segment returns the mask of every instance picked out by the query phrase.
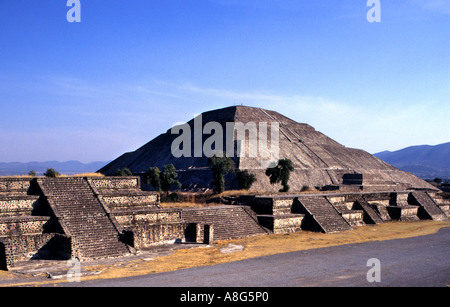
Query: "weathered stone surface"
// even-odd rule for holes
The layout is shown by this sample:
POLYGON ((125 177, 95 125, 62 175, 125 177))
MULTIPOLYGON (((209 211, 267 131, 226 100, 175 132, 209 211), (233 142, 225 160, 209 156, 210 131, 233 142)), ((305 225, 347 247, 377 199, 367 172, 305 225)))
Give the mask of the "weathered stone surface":
MULTIPOLYGON (((267 123, 268 127, 273 123, 279 123, 279 158, 288 158, 293 162, 295 170, 292 172, 289 184, 292 192, 301 191, 304 187, 326 189, 339 189, 346 192, 369 191, 396 191, 411 188, 436 189, 424 181, 409 173, 403 172, 362 150, 345 147, 306 124, 296 122, 276 112, 257 108, 241 106, 235 106, 202 113, 202 127, 211 122, 219 123, 225 132, 227 123, 257 124, 267 123), (350 182, 344 178, 358 178, 358 184, 354 186, 355 180, 350 182)), ((159 136, 135 151, 124 154, 100 170, 103 174, 113 175, 117 169, 128 168, 136 175, 142 175, 148 170, 149 166, 156 166, 160 168, 167 164, 173 164, 178 171, 180 180, 186 189, 212 188, 212 175, 208 165, 208 160, 206 156, 196 157, 173 157, 170 146, 177 136, 169 131, 159 136)), ((250 157, 249 151, 249 136, 242 136, 235 132, 234 146, 236 150, 238 144, 245 144, 247 154, 238 157, 238 152, 234 152, 234 159, 237 168, 241 170, 246 169, 257 176, 257 181, 253 184, 251 191, 271 191, 275 192, 280 189, 281 185, 271 185, 265 171, 261 166, 263 159, 259 153, 254 157, 250 157)), ((237 183, 234 177, 230 175, 228 179, 229 188, 237 188, 237 183)), ((194 119, 187 123, 194 132, 194 119)), ((204 134, 203 142, 211 135, 204 134)), ((191 147, 194 148, 193 137, 191 147)), ((271 138, 268 132, 269 144, 271 138)))
POLYGON ((297 194, 266 196, 244 196, 237 199, 235 205, 178 209, 160 208, 158 193, 141 191, 139 177, 117 178, 104 177, 100 179, 68 177, 52 179, 44 178, 34 179, 26 185, 24 179, 0 178, 4 193, 0 197, 0 269, 12 268, 16 262, 32 258, 58 259, 81 258, 99 258, 117 256, 154 245, 181 242, 210 243, 216 241, 270 233, 287 233, 305 230, 332 232, 350 229, 354 226, 386 222, 391 220, 412 221, 423 219, 445 219, 448 215, 450 203, 440 195, 424 191, 395 191, 306 194, 297 194))
MULTIPOLYGON (((214 240, 220 240, 233 239, 243 237, 266 234, 267 232, 257 223, 257 218, 247 206, 228 206, 219 206, 199 208, 189 208, 183 209, 183 219, 188 224, 209 224, 214 225, 214 240)), ((200 236, 204 235, 201 232, 200 236)))

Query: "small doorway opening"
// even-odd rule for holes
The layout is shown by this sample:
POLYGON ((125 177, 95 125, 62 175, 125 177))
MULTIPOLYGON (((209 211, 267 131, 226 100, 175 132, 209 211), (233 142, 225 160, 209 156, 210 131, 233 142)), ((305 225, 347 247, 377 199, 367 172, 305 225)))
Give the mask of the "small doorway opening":
POLYGON ((0 270, 7 270, 6 252, 6 249, 4 243, 0 242, 0 270))
POLYGON ((185 242, 191 242, 195 243, 197 240, 197 224, 195 223, 192 223, 188 224, 184 232, 185 236, 185 242))
POLYGON ((213 239, 212 226, 208 224, 205 224, 204 227, 204 244, 211 244, 213 239))

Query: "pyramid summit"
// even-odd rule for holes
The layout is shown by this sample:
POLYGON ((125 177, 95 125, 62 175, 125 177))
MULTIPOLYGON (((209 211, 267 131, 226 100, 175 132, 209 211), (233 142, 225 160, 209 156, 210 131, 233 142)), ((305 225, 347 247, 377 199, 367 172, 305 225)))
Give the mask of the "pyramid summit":
MULTIPOLYGON (((125 153, 98 171, 106 175, 114 175, 118 169, 128 168, 133 174, 142 176, 151 167, 162 167, 167 164, 173 164, 177 170, 184 189, 190 190, 212 188, 212 173, 208 164, 208 157, 218 152, 225 153, 234 160, 237 170, 247 170, 256 175, 257 180, 250 190, 272 192, 280 190, 280 185, 271 185, 264 170, 279 159, 291 159, 294 167, 289 184, 292 191, 300 191, 306 188, 341 190, 345 191, 354 190, 377 191, 383 190, 434 189, 434 187, 410 173, 403 172, 363 150, 345 147, 307 124, 297 122, 277 112, 248 106, 232 106, 203 113, 183 125, 173 127, 133 152, 125 153)), ((227 188, 238 188, 234 175, 229 175, 227 179, 228 184, 227 188)))

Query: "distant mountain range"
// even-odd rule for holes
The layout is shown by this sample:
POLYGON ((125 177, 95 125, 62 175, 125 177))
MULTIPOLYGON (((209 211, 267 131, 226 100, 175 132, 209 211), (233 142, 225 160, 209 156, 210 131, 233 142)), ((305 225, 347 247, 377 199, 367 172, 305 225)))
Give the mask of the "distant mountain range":
POLYGON ((414 146, 408 147, 394 152, 386 151, 374 154, 377 157, 401 170, 412 173, 421 178, 426 179, 442 178, 443 179, 450 179, 450 142, 433 146, 428 145, 414 146))
POLYGON ((41 175, 46 172, 47 168, 52 168, 59 172, 63 174, 70 175, 81 173, 86 173, 95 172, 110 162, 105 162, 99 161, 88 163, 84 163, 77 161, 57 162, 59 161, 48 161, 46 162, 26 162, 28 163, 12 162, 8 163, 0 162, 0 176, 25 175, 29 174, 31 170, 35 171, 37 175, 41 175))

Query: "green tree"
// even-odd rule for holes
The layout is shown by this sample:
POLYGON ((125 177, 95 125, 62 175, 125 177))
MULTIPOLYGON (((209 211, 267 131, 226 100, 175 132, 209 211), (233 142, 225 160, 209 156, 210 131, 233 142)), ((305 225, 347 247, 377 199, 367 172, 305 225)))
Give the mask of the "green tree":
POLYGON ((32 177, 36 177, 36 172, 33 170, 31 170, 28 175, 32 177))
POLYGON ((161 191, 161 184, 160 175, 160 171, 158 167, 150 167, 148 171, 145 173, 144 178, 144 179, 146 183, 151 185, 159 191, 161 191))
POLYGON ((178 187, 179 188, 181 188, 181 183, 177 180, 178 176, 177 172, 176 174, 176 169, 173 164, 167 164, 169 165, 165 165, 163 169, 160 173, 160 183, 161 189, 169 195, 169 191, 171 186, 174 185, 178 187))
POLYGON ((225 189, 225 181, 224 176, 228 173, 234 171, 235 165, 234 161, 230 158, 223 154, 221 158, 215 155, 209 158, 208 162, 213 173, 213 179, 215 187, 214 192, 218 194, 223 192, 225 189))
POLYGON ((131 171, 127 168, 122 168, 124 169, 117 169, 116 174, 116 176, 131 176, 133 175, 131 171))
POLYGON ((240 170, 242 171, 238 171, 236 175, 241 189, 249 190, 253 184, 256 180, 256 175, 253 174, 248 172, 248 170, 240 170))
POLYGON ((54 178, 55 178, 61 175, 60 174, 60 173, 55 170, 56 169, 51 168, 47 168, 47 170, 44 174, 45 177, 54 178))
POLYGON ((288 192, 290 188, 288 184, 289 178, 290 178, 290 174, 294 169, 292 161, 288 159, 280 159, 276 167, 266 169, 265 175, 266 174, 270 179, 270 183, 272 184, 281 183, 283 187, 283 188, 278 191, 282 192, 288 192))

